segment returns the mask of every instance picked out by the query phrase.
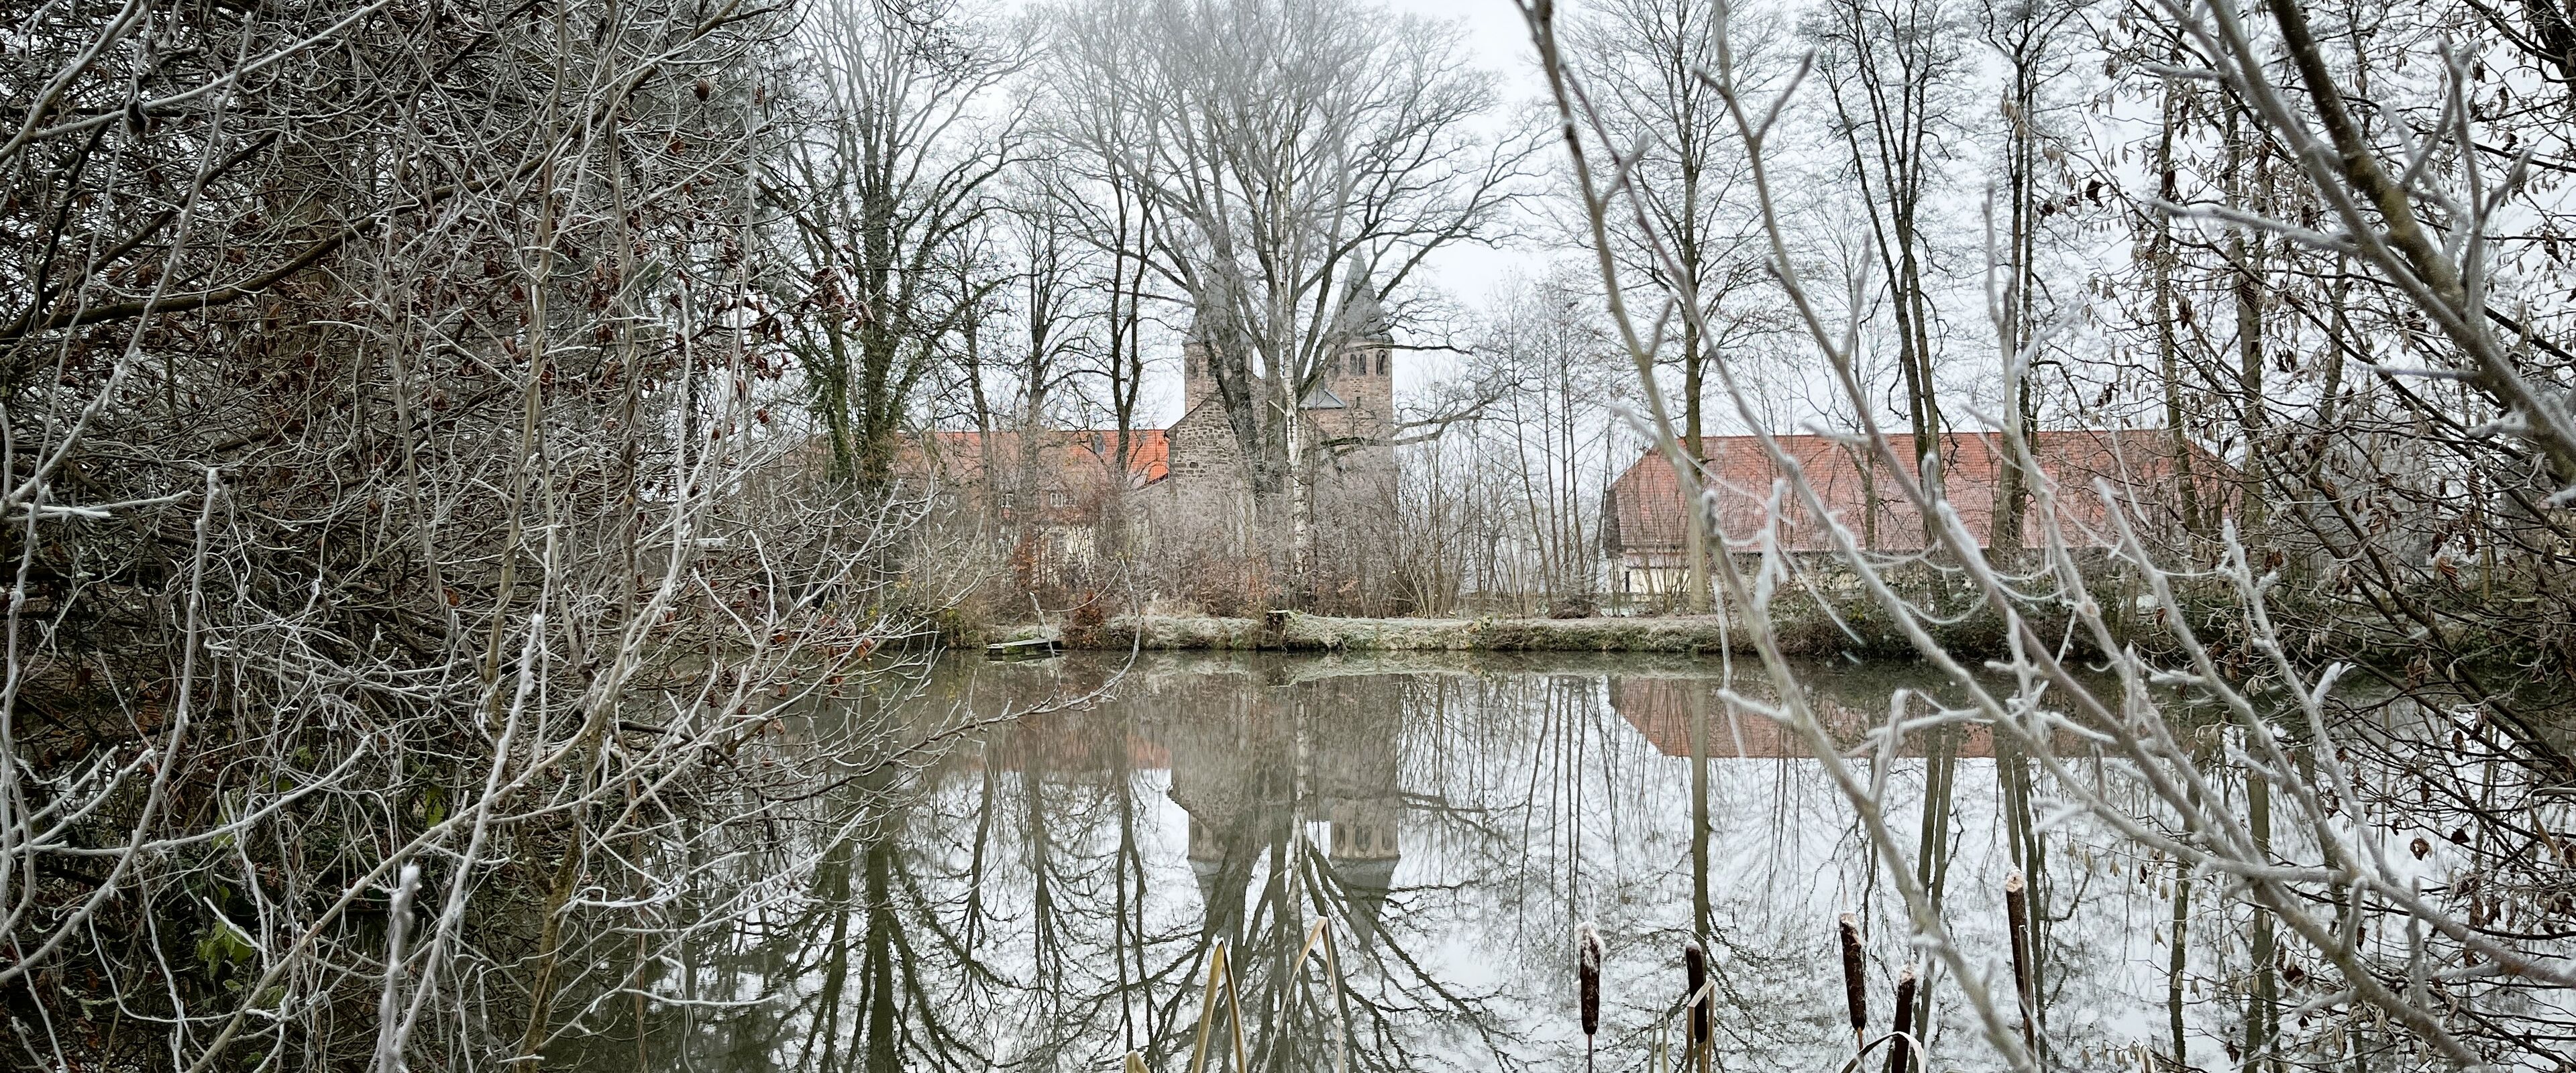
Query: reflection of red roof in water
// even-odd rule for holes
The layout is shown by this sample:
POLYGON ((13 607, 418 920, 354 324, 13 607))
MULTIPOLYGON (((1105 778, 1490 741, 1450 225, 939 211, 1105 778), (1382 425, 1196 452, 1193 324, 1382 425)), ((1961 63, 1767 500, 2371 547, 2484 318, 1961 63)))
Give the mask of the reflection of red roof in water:
MULTIPOLYGON (((1707 720, 1707 754, 1714 758, 1792 758, 1813 755, 1792 729, 1763 715, 1735 712, 1715 696, 1719 684, 1709 679, 1655 678, 1616 678, 1611 681, 1610 695, 1613 708, 1665 756, 1684 757, 1691 755, 1692 693, 1701 694, 1707 720)), ((1807 695, 1835 741, 1849 747, 1857 743, 1866 731, 1884 721, 1884 711, 1874 716, 1811 690, 1807 695)), ((1995 753, 1990 729, 1971 725, 1957 751, 1957 756, 1990 759, 1995 753)), ((1899 751, 1905 757, 1924 756, 1925 736, 1909 734, 1899 751)))
POLYGON ((1023 718, 991 737, 986 748, 968 752, 965 758, 970 769, 989 765, 1003 771, 1076 774, 1106 773, 1121 768, 1132 771, 1169 769, 1171 752, 1163 745, 1134 734, 1103 734, 1099 728, 1087 725, 1084 714, 1063 714, 1023 718), (1115 763, 1114 747, 1124 746, 1124 765, 1115 763))

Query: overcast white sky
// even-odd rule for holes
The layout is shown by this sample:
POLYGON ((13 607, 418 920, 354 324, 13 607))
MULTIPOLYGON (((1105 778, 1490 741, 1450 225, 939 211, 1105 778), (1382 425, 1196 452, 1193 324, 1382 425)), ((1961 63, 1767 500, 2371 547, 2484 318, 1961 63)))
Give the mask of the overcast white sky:
MULTIPOLYGON (((1398 13, 1448 22, 1462 28, 1466 62, 1499 77, 1500 112, 1508 113, 1545 99, 1546 87, 1537 70, 1526 27, 1513 0, 1375 0, 1398 13)), ((1457 245, 1435 252, 1411 286, 1435 288, 1469 311, 1485 305, 1497 288, 1515 275, 1534 276, 1545 271, 1550 262, 1570 251, 1551 249, 1537 240, 1524 239, 1495 246, 1457 245)), ((1179 418, 1179 382, 1176 352, 1157 364, 1157 383, 1150 387, 1141 423, 1158 426, 1179 418)), ((1399 395, 1419 390, 1442 376, 1450 362, 1440 353, 1416 352, 1396 376, 1399 395)), ((1459 322, 1455 328, 1472 333, 1472 323, 1459 322)), ((1014 8, 1026 0, 1010 0, 1014 8)))
MULTIPOLYGON (((1545 94, 1545 85, 1538 74, 1525 25, 1513 0, 1382 0, 1397 11, 1461 24, 1473 64, 1501 76, 1501 92, 1507 103, 1534 100, 1545 94)), ((1549 259, 1549 251, 1520 242, 1498 251, 1480 246, 1455 247, 1434 255, 1435 278, 1428 281, 1469 306, 1479 304, 1514 270, 1535 275, 1549 259)))
MULTIPOLYGON (((1377 0, 1396 12, 1455 23, 1463 29, 1468 62, 1501 78, 1499 90, 1506 109, 1541 99, 1546 91, 1535 64, 1526 29, 1513 0, 1377 0)), ((1435 252, 1418 284, 1438 289, 1469 310, 1483 305, 1496 288, 1514 275, 1537 275, 1560 253, 1533 241, 1518 241, 1495 248, 1479 245, 1459 245, 1435 252)), ((1176 352, 1155 371, 1160 382, 1150 387, 1140 423, 1157 427, 1179 418, 1180 391, 1176 352)), ((1396 375, 1399 395, 1419 390, 1442 375, 1449 362, 1436 353, 1416 353, 1396 375)), ((1472 324, 1456 325, 1471 332, 1472 324)))
POLYGON ((1397 11, 1462 22, 1467 26, 1471 45, 1485 61, 1485 65, 1499 70, 1508 59, 1525 70, 1530 66, 1524 59, 1528 53, 1527 34, 1513 0, 1386 0, 1397 11))

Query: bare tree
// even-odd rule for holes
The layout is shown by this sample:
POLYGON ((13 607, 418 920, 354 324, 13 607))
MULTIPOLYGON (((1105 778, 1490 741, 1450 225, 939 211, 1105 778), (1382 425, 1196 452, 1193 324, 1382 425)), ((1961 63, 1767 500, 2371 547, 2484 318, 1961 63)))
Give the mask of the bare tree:
MULTIPOLYGON (((2009 353, 2020 354, 2042 345, 2044 317, 2057 313, 2040 269, 2046 220, 2075 207, 2072 195, 2062 201, 2056 192, 2069 169, 2056 163, 2067 156, 2047 117, 2061 105, 2043 87, 2072 71, 2075 44, 2069 31, 2083 15, 2083 4, 2058 1, 1986 0, 1978 10, 1982 34, 2007 65, 1997 99, 2003 134, 2003 192, 2005 228, 2000 300, 2009 353)), ((2019 549, 2028 508, 2030 475, 2008 464, 1999 478, 1994 541, 2000 551, 2019 549)), ((2040 358, 2035 354, 2012 363, 2016 374, 2003 378, 2003 420, 2028 435, 2040 420, 2037 386, 2029 374, 2040 358)), ((2100 177, 2088 179, 2094 191, 2103 189, 2100 177)))
MULTIPOLYGON (((1850 171, 1869 219, 1879 278, 1893 316, 1904 409, 1917 454, 1936 453, 1944 425, 1935 366, 1939 340, 1928 260, 1934 255, 1926 210, 1934 205, 1944 164, 1955 152, 1963 54, 1956 44, 1961 15, 1941 0, 1836 0, 1817 11, 1811 31, 1824 46, 1817 63, 1833 105, 1832 129, 1847 148, 1850 171)), ((1909 469, 1928 475, 1918 458, 1907 460, 1909 469)), ((1749 76, 1741 84, 1748 93, 1760 88, 1749 76)), ((1934 542, 1927 517, 1925 542, 1934 542)))
MULTIPOLYGON (((2140 506, 2099 487, 2120 566, 2145 587, 2156 625, 2126 632, 2107 617, 2101 578, 2079 561, 2083 516, 2060 505, 2084 492, 2043 479, 2032 491, 2045 574, 2009 578, 1992 565, 1936 480, 1914 478, 1893 456, 1856 369, 1849 326, 1833 324, 1799 281, 1765 156, 1791 96, 1743 93, 1722 40, 1718 63, 1708 71, 1748 152, 1782 291, 1865 427, 1859 446, 1886 458, 1900 494, 1925 516, 1976 595, 2006 626, 1992 678, 1934 639, 1928 627, 1945 613, 1903 597, 1844 526, 1826 523, 1838 556, 1868 596, 1965 700, 1916 717, 1906 696, 1859 755, 1839 753, 1779 644, 1771 605, 1791 579, 1770 529, 1742 553, 1717 556, 1721 584, 1775 688, 1771 699, 1730 694, 1729 703, 1776 718, 1803 737, 1848 799, 1921 948, 1955 981, 1986 1041, 2015 1069, 2035 1069, 2044 1050, 2025 981, 2004 1001, 1973 955, 1953 942, 1943 908, 1886 822, 1891 764, 1902 739, 1965 721, 1987 728, 2026 757, 2060 808, 2089 814, 2129 844, 2172 860, 2249 914, 2255 950, 2243 1052, 2249 1069, 2287 1056, 2334 1059, 2387 1045, 2341 1028, 2376 1023, 2412 1037, 2414 1053, 2465 1067, 2546 1060, 2564 1018, 2515 995, 2576 984, 2576 968, 2544 928, 2507 932, 2490 927, 2492 867, 2544 884, 2569 866, 2555 851, 2534 875, 2480 854, 2492 818, 2544 832, 2563 815, 2541 789, 2557 776, 2546 752, 2519 742, 2493 746, 2480 789, 2468 790, 2451 845, 2468 847, 2439 891, 2403 859, 2449 853, 2422 836, 2401 840, 2422 814, 2384 791, 2414 763, 2464 747, 2468 739, 2449 684, 2401 683, 2396 704, 2339 685, 2370 651, 2318 651, 2299 639, 2322 637, 2275 618, 2278 576, 2227 529, 2224 560, 2205 587, 2141 535, 2140 506), (2273 1012, 2272 971, 2287 959, 2304 982, 2296 1021, 2273 1012), (2024 593, 2036 582, 2068 613, 2065 630, 2041 627, 2042 606, 2024 593), (2185 734, 2198 698, 2221 720, 2207 746, 2185 734), (2108 682, 2076 671, 2078 653, 2106 661, 2108 682)), ((2225 206, 2167 210, 2215 217, 2316 249, 2347 254, 2444 332, 2462 372, 2545 458, 2558 455, 2563 417, 2483 334, 2484 232, 2501 186, 2474 168, 2388 167, 2345 109, 2348 98, 2317 51, 2299 5, 2273 3, 2268 9, 2313 113, 2286 104, 2267 46, 2254 45, 2232 8, 2171 5, 2165 12, 2210 66, 2166 68, 2166 77, 2215 79, 2291 149, 2311 190, 2343 221, 2334 233, 2225 206), (2455 241, 2432 240, 2417 201, 2457 209, 2455 241)), ((1549 3, 1523 6, 1558 104, 1615 321, 1641 381, 1651 383, 1650 319, 1629 312, 1608 247, 1608 215, 1634 210, 1626 172, 1593 168, 1578 132, 1596 113, 1562 56, 1549 3)), ((1757 424, 1755 435, 1783 476, 1773 498, 1821 519, 1832 513, 1792 458, 1757 424)), ((1649 398, 1657 441, 1687 485, 1691 471, 1667 414, 1649 398)), ((2466 109, 2444 108, 2436 136, 2468 141, 2466 109)), ((2434 99, 2455 101, 2472 72, 2453 61, 2434 99)), ((2028 472, 2039 472, 2027 439, 2008 425, 2002 438, 2028 472)), ((1999 305, 1990 317, 2012 376, 2011 319, 1999 305)), ((1721 360, 1715 367, 1743 414, 1752 414, 1721 360)), ((2442 794, 2425 781, 2422 805, 2442 794)))
POLYGON ((1290 534, 1285 552, 1296 563, 1306 542, 1313 471, 1331 449, 1301 427, 1300 406, 1352 344, 1364 340, 1433 250, 1487 236, 1510 196, 1526 147, 1482 134, 1479 123, 1494 101, 1490 79, 1459 64, 1453 30, 1352 2, 1286 4, 1270 0, 1120 0, 1068 11, 1057 87, 1066 96, 1067 136, 1134 185, 1150 204, 1149 262, 1160 285, 1187 306, 1245 468, 1251 493, 1269 531, 1290 534))
MULTIPOLYGON (((1117 163, 1085 148, 1112 143, 1124 136, 1114 127, 1133 111, 1115 91, 1106 98, 1052 93, 1053 87, 1041 85, 1030 89, 1043 111, 1039 129, 1050 145, 1044 165, 1051 179, 1047 187, 1074 240, 1087 248, 1082 262, 1095 341, 1085 348, 1084 382, 1097 384, 1096 410, 1104 413, 1118 437, 1111 458, 1123 470, 1132 468, 1142 444, 1137 423, 1144 403, 1149 365, 1147 331, 1155 321, 1148 309, 1168 298, 1155 290, 1162 280, 1152 271, 1154 224, 1150 182, 1134 177, 1117 163)), ((1064 71, 1060 62, 1038 65, 1040 77, 1064 71)), ((1059 12, 1037 16, 1043 20, 1071 17, 1059 12)))
MULTIPOLYGON (((1728 134, 1722 104, 1696 73, 1714 62, 1715 26, 1721 8, 1707 0, 1621 0, 1594 11, 1576 32, 1574 50, 1597 92, 1606 147, 1628 162, 1649 223, 1671 243, 1673 278, 1629 236, 1625 220, 1612 230, 1633 275, 1701 305, 1703 315, 1677 323, 1669 362, 1680 370, 1676 392, 1685 452, 1703 459, 1709 353, 1741 347, 1754 338, 1783 327, 1754 299, 1765 273, 1741 190, 1745 164, 1728 134), (1718 328, 1718 339, 1701 340, 1701 323, 1718 328)), ((1695 610, 1706 610, 1709 592, 1703 549, 1694 534, 1687 549, 1686 601, 1695 610)), ((1749 72, 1771 54, 1752 32, 1738 28, 1749 72)))
POLYGON ((1519 521, 1534 564, 1535 590, 1556 610, 1589 608, 1599 596, 1602 578, 1599 510, 1619 432, 1614 411, 1630 393, 1607 336, 1600 329, 1589 287, 1572 271, 1560 271, 1536 280, 1523 280, 1496 295, 1477 359, 1497 366, 1490 374, 1509 378, 1515 388, 1487 411, 1488 417, 1470 441, 1473 457, 1498 468, 1515 489, 1518 505, 1506 515, 1519 521))
POLYGON ((781 12, 749 5, 626 4, 605 11, 374 1, 262 6, 60 3, 13 12, 0 139, 0 462, 12 581, 0 718, 0 941, 13 1064, 47 1068, 331 1068, 537 1064, 550 1043, 628 1007, 564 1002, 566 994, 648 995, 659 963, 765 889, 690 867, 700 853, 723 859, 781 772, 747 762, 779 715, 905 624, 860 570, 903 530, 904 505, 817 492, 780 477, 784 355, 752 196, 779 95, 758 56, 788 32, 781 12), (683 889, 730 902, 700 918, 683 889))
POLYGON ((790 340, 840 474, 873 489, 890 481, 917 393, 938 367, 940 353, 999 282, 959 264, 974 228, 993 204, 985 189, 1012 157, 1014 116, 983 111, 1024 58, 1014 45, 953 0, 831 0, 800 34, 795 54, 814 115, 782 158, 768 188, 794 234, 802 278, 788 296, 796 312, 790 340))

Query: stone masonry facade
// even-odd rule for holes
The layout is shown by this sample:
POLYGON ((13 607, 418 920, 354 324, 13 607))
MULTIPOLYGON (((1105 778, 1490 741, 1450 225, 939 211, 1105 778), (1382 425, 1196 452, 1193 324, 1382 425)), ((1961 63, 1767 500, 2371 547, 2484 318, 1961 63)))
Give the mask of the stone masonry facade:
MULTIPOLYGON (((1349 441, 1316 453, 1312 470, 1319 520, 1374 490, 1393 475, 1393 347, 1383 338, 1352 343, 1329 362, 1321 386, 1307 395, 1299 411, 1301 443, 1349 441)), ((1167 431, 1169 476, 1157 484, 1156 529, 1167 530, 1249 524, 1248 471, 1209 370, 1204 347, 1193 340, 1183 350, 1184 415, 1167 431)))

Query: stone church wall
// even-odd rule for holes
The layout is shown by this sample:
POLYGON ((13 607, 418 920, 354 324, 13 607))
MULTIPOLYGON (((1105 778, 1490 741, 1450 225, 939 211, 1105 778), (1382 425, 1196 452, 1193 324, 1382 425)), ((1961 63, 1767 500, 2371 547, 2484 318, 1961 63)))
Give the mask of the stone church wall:
MULTIPOLYGON (((1205 580, 1285 550, 1285 533, 1264 533, 1249 492, 1249 474, 1231 426, 1207 374, 1203 349, 1194 343, 1184 347, 1184 414, 1168 433, 1168 475, 1138 499, 1150 537, 1149 572, 1174 575, 1160 587, 1175 595, 1192 596, 1205 580)), ((1342 439, 1374 442, 1339 444, 1312 457, 1311 547, 1318 555, 1346 558, 1340 543, 1356 529, 1382 530, 1395 472, 1393 447, 1385 442, 1393 431, 1392 352, 1384 343, 1353 347, 1327 368, 1322 389, 1300 413, 1301 440, 1312 445, 1342 439)), ((1248 591, 1245 599, 1264 598, 1248 591)))

